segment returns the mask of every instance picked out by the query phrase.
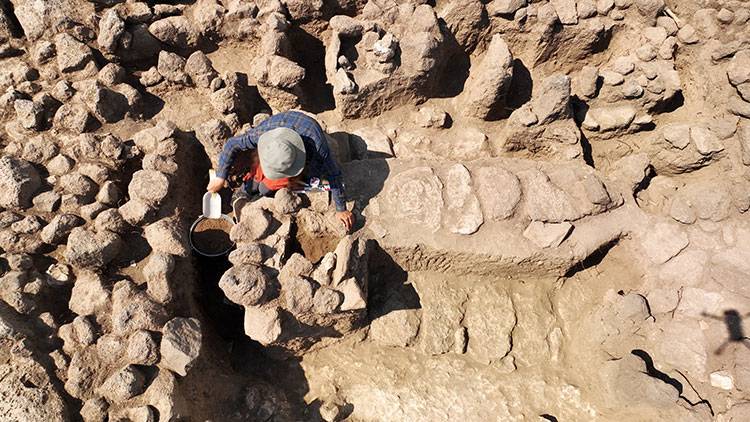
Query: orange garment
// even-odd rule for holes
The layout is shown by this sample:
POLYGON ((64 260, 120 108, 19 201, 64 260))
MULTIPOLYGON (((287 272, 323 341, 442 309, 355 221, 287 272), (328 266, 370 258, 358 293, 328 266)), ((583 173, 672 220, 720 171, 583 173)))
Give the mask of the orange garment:
POLYGON ((284 188, 289 186, 290 182, 290 178, 274 179, 270 179, 265 176, 260 165, 256 164, 252 164, 250 169, 242 179, 246 182, 252 179, 253 180, 260 184, 261 183, 266 186, 269 190, 274 191, 284 188))

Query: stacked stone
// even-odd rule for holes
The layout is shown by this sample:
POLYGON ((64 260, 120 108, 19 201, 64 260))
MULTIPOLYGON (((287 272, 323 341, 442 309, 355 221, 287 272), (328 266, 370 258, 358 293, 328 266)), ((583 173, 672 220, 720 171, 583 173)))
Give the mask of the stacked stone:
POLYGON ((243 208, 240 222, 233 227, 230 238, 237 243, 237 249, 230 254, 229 259, 233 266, 222 276, 219 285, 229 300, 245 308, 245 334, 266 346, 274 346, 293 353, 301 352, 312 345, 321 327, 332 327, 342 334, 353 329, 353 323, 366 307, 367 271, 365 241, 348 236, 343 237, 334 250, 324 255, 318 263, 314 264, 297 252, 284 261, 283 255, 290 240, 290 225, 295 224, 298 230, 312 230, 312 236, 326 234, 325 224, 330 224, 320 212, 312 209, 301 209, 301 198, 286 189, 281 189, 273 199, 256 201, 243 208), (294 224, 290 216, 296 213, 294 224))

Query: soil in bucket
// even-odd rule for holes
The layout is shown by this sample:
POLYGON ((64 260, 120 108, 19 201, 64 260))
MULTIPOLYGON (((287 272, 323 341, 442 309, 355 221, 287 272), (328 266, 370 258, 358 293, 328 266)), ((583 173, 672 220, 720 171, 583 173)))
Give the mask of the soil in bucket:
POLYGON ((208 255, 214 255, 226 252, 232 247, 232 242, 230 238, 229 233, 232 227, 232 223, 223 218, 217 219, 213 219, 205 218, 197 223, 192 234, 192 241, 198 251, 208 255))

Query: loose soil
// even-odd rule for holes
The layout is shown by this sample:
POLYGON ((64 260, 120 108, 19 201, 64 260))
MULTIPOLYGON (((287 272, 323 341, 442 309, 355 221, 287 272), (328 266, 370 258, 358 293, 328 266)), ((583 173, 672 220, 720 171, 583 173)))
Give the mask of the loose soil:
POLYGON ((233 243, 230 239, 229 232, 233 224, 225 219, 211 219, 207 218, 200 221, 196 226, 191 236, 193 243, 198 250, 205 254, 213 255, 226 252, 232 247, 233 243))
POLYGON ((317 263, 329 252, 333 252, 341 239, 334 236, 315 236, 303 230, 298 229, 296 238, 302 253, 310 262, 317 263))

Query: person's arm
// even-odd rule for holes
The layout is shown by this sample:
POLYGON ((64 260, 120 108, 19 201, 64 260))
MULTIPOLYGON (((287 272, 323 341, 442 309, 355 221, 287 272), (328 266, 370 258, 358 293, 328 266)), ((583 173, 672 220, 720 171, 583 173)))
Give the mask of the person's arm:
POLYGON ((230 138, 225 144, 219 157, 218 164, 216 171, 216 177, 226 180, 227 179, 233 162, 238 152, 257 148, 257 137, 252 129, 244 134, 230 138))
POLYGON ((324 140, 317 144, 318 154, 321 160, 321 164, 322 176, 326 178, 330 185, 332 198, 338 212, 346 211, 346 199, 345 190, 343 182, 342 172, 330 152, 330 149, 324 137, 324 140))

